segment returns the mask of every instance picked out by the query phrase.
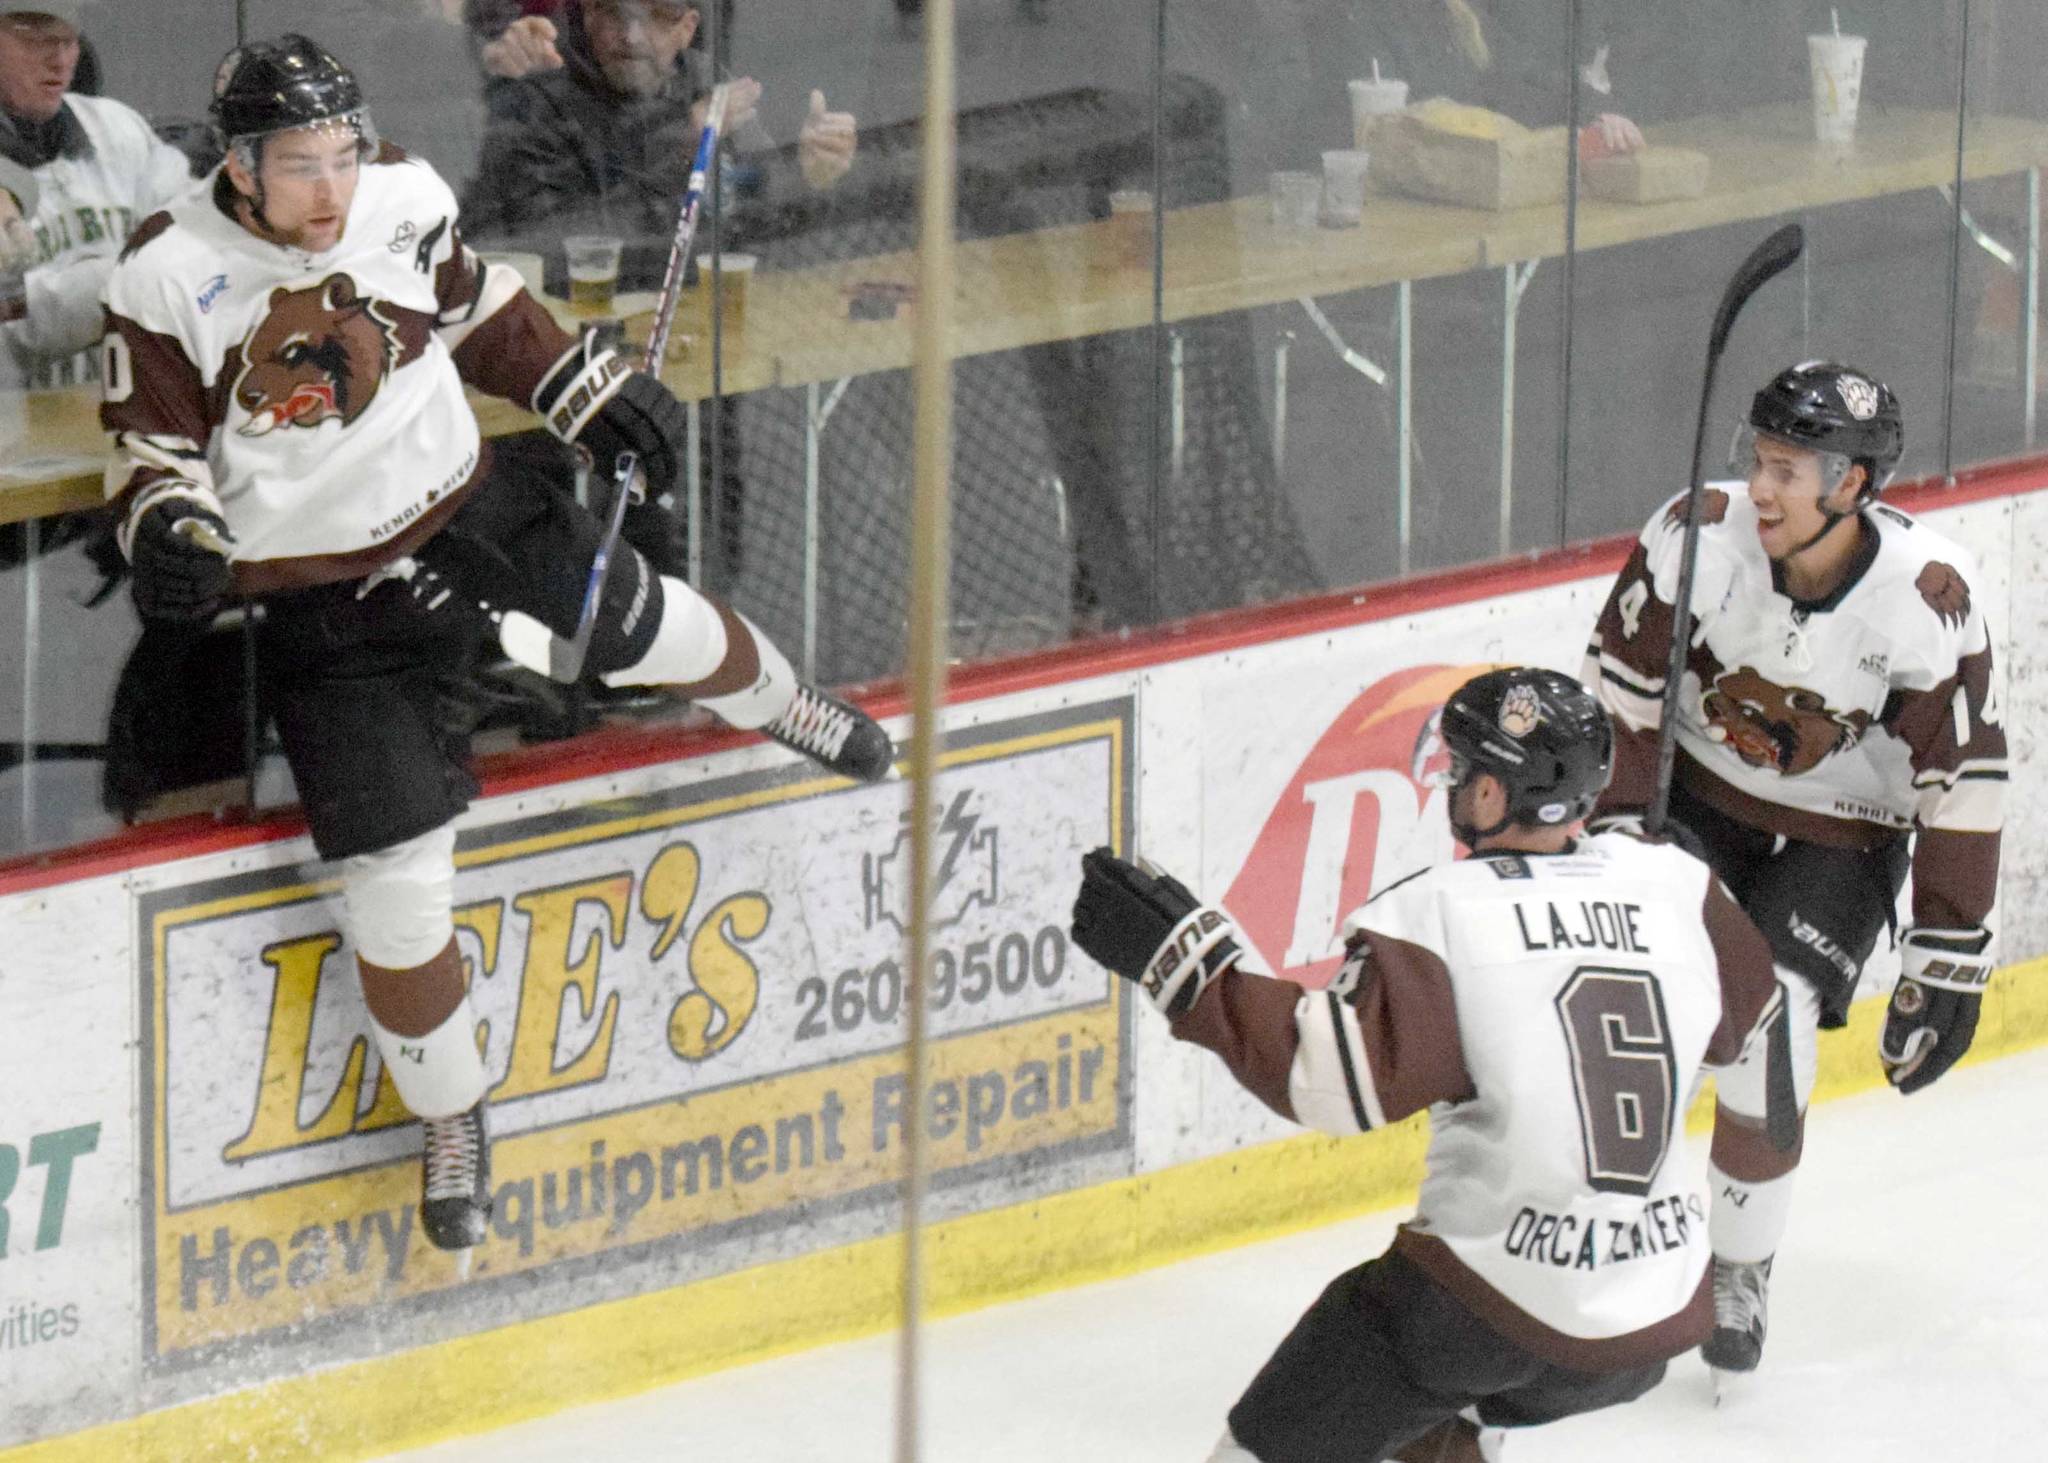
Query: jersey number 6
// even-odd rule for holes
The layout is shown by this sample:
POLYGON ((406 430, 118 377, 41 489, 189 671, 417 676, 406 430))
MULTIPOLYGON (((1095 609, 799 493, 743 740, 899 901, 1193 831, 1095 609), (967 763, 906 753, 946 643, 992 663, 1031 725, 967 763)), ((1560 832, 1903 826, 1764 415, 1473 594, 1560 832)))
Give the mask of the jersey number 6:
POLYGON ((1677 1097, 1677 1067, 1659 985, 1652 974, 1639 970, 1582 965, 1575 971, 1554 1000, 1571 1058, 1589 1185, 1599 1192, 1647 1195, 1668 1149, 1677 1097))

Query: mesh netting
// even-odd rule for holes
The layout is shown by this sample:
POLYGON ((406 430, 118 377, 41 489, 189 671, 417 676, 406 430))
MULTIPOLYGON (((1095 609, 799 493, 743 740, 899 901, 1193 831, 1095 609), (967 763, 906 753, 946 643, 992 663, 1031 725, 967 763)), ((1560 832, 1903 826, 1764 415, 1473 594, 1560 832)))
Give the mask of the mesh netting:
MULTIPOLYGON (((1241 313, 1182 323, 1184 426, 1179 474, 1170 469, 1163 339, 1147 328, 964 358, 954 373, 955 462, 951 583, 953 653, 965 660, 1056 643, 1074 633, 1265 600, 1311 586, 1314 573, 1294 519, 1275 484, 1248 317, 1241 313)), ((821 439, 817 674, 831 682, 895 674, 904 660, 914 409, 909 371, 856 376, 847 383, 821 439)), ((1151 99, 1087 89, 964 114, 960 117, 960 237, 986 238, 1103 217, 1113 188, 1153 186, 1151 99)), ((720 451, 710 456, 708 576, 794 655, 802 653, 806 389, 786 387, 729 398, 719 416, 720 451)), ((909 125, 862 132, 858 190, 845 188, 745 220, 745 245, 772 271, 915 248, 917 132, 909 125)), ((1166 89, 1163 198, 1168 208, 1225 198, 1229 168, 1219 99, 1199 83, 1174 81, 1166 89)))

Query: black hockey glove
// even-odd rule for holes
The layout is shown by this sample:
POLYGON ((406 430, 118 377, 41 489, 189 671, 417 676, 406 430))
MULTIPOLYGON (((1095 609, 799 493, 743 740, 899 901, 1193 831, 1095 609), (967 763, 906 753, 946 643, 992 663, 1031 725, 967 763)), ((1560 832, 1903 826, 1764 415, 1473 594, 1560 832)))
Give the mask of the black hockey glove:
POLYGON ((1903 971, 1892 995, 1881 1037, 1880 1054, 1888 1081, 1903 1094, 1912 1094, 1936 1081, 1965 1054, 1975 1034, 1982 996, 1993 970, 1987 953, 1991 934, 1982 928, 1953 930, 1917 928, 1908 931, 1902 943, 1903 971))
POLYGON ((690 423, 685 408, 660 380, 634 369, 614 351, 596 351, 588 337, 552 367, 534 394, 533 405, 555 437, 587 448, 598 476, 609 480, 621 452, 636 453, 646 477, 649 498, 658 499, 673 494, 682 477, 690 423))
POLYGON ((1218 909, 1202 905, 1180 881, 1118 858, 1105 847, 1084 855, 1082 884, 1073 911, 1072 935, 1077 945, 1100 964, 1137 984, 1152 1003, 1171 1019, 1192 1008, 1205 988, 1242 953, 1235 924, 1218 909))
POLYGON ((142 618, 177 624, 206 624, 217 612, 231 587, 232 567, 221 547, 232 542, 224 519, 189 498, 173 497, 147 508, 136 524, 130 543, 134 601, 142 618))

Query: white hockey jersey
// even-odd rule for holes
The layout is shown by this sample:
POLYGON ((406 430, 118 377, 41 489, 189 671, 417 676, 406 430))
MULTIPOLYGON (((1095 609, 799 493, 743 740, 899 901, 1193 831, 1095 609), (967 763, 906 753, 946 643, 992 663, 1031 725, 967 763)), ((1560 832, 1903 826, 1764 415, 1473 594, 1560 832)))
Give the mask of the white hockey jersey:
MULTIPOLYGON (((1846 581, 1823 602, 1801 603, 1781 591, 1757 535, 1757 514, 1742 481, 1711 484, 1704 494, 1693 602, 1696 624, 1679 705, 1677 781, 1701 801, 1750 826, 1823 845, 1868 849, 1915 828, 1914 918, 1920 924, 1954 929, 1982 924, 1995 896, 2007 754, 1989 638, 1974 561, 1960 546, 1887 503, 1865 508, 1863 545, 1846 581)), ((1617 768, 1601 808, 1643 807, 1652 791, 1684 528, 1682 497, 1667 505, 1645 528, 1596 625, 1584 674, 1618 722, 1617 768)))
POLYGON ((141 114, 116 100, 69 94, 64 104, 83 137, 83 151, 59 156, 33 170, 41 199, 30 223, 38 243, 38 262, 26 273, 26 316, 0 327, 0 335, 25 381, 32 386, 52 386, 92 380, 102 333, 101 293, 123 245, 139 222, 194 186, 187 158, 159 139, 141 114))
POLYGON ((1420 1205, 1395 1246, 1503 1335, 1558 1365, 1600 1371, 1647 1364, 1699 1344, 1712 1325, 1704 1168, 1685 1140, 1685 1109, 1701 1065, 1731 1063, 1780 999, 1768 947, 1703 864, 1677 848, 1610 832, 1556 855, 1488 854, 1430 869, 1384 891, 1346 921, 1348 957, 1337 979, 1321 992, 1231 969, 1174 1025, 1175 1035, 1214 1049, 1253 1093, 1290 1119, 1339 1135, 1360 1132, 1429 1108, 1432 1132, 1420 1205))
POLYGON ((222 175, 143 224, 107 286, 102 420, 116 438, 106 492, 124 506, 124 548, 136 517, 166 494, 195 497, 222 514, 238 542, 237 585, 246 594, 356 577, 414 547, 434 532, 480 473, 481 435, 463 383, 525 403, 546 371, 573 344, 509 270, 487 270, 460 239, 454 195, 429 165, 389 147, 362 171, 342 239, 318 255, 274 244, 247 231, 226 209, 232 196, 222 175))

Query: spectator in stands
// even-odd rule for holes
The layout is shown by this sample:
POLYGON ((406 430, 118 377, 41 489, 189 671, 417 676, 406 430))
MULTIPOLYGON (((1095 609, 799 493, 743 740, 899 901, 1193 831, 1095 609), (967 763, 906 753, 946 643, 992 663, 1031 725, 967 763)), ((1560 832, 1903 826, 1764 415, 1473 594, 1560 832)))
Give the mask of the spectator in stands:
MULTIPOLYGON (((623 237, 620 288, 639 291, 659 287, 712 86, 710 60, 692 45, 702 16, 697 0, 568 0, 559 16, 560 67, 494 86, 480 167, 462 203, 465 226, 473 243, 536 250, 557 269, 564 235, 602 231, 623 237)), ((813 91, 796 147, 797 181, 776 159, 772 140, 756 114, 762 86, 750 77, 732 83, 724 134, 735 148, 719 210, 722 245, 729 250, 747 242, 750 212, 758 216, 791 189, 829 188, 851 168, 858 134, 851 114, 828 112, 822 92, 813 91)), ((739 570, 743 489, 737 413, 730 398, 705 418, 715 499, 709 514, 715 529, 707 577, 722 588, 739 570)), ((625 536, 664 573, 685 573, 684 529, 673 506, 650 503, 629 510, 625 536)), ((699 248, 710 248, 709 217, 699 224, 699 248)))
MULTIPOLYGON (((460 10, 477 43, 479 63, 490 77, 511 80, 559 68, 564 64, 558 42, 562 14, 570 0, 440 0, 460 10)), ((732 0, 724 0, 720 13, 722 23, 729 23, 732 0)))
POLYGON ((511 80, 558 69, 564 64, 558 45, 559 17, 566 0, 462 0, 463 17, 478 45, 479 62, 490 77, 511 80))
MULTIPOLYGON (((19 372, 31 385, 55 385, 97 379, 96 347, 102 335, 100 290, 133 227, 192 182, 185 156, 158 138, 142 115, 116 100, 79 95, 72 89, 81 53, 81 23, 88 0, 0 0, 0 156, 32 174, 41 197, 32 215, 19 221, 34 238, 34 257, 24 272, 22 289, 0 299, 0 341, 19 372)), ((5 213, 16 212, 9 192, 0 202, 0 230, 12 234, 16 253, 24 249, 21 227, 9 228, 5 213)))
MULTIPOLYGON (((513 241, 552 256, 562 235, 601 227, 627 238, 621 285, 628 289, 657 286, 711 88, 710 63, 690 48, 702 15, 697 0, 566 0, 558 41, 563 65, 495 90, 480 168, 463 205, 472 239, 513 241)), ((790 185, 768 161, 773 142, 756 115, 762 87, 750 77, 734 81, 725 128, 742 164, 733 170, 740 190, 768 200, 790 185)), ((831 187, 851 168, 858 136, 852 115, 827 111, 823 94, 814 90, 795 153, 804 186, 831 187)), ((744 205, 728 197, 727 244, 737 242, 744 229, 744 205)))

